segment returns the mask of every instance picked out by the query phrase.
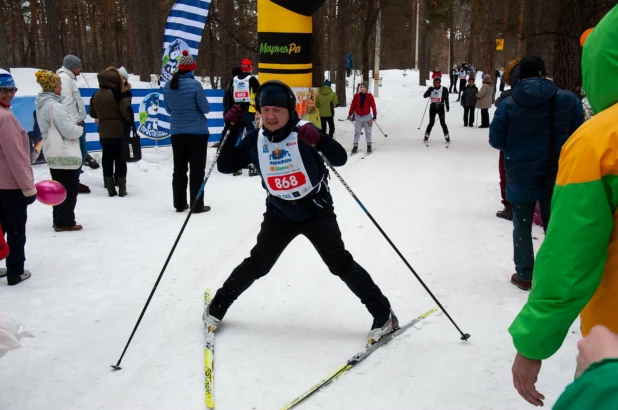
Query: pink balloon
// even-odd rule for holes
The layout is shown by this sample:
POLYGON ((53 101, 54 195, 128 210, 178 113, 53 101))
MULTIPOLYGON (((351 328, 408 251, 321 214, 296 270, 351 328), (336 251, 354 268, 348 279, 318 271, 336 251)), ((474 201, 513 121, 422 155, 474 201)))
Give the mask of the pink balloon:
POLYGON ((52 180, 45 180, 39 182, 35 184, 37 191, 37 199, 42 203, 46 205, 52 206, 56 206, 61 204, 67 197, 67 193, 65 187, 60 183, 56 181, 52 180))

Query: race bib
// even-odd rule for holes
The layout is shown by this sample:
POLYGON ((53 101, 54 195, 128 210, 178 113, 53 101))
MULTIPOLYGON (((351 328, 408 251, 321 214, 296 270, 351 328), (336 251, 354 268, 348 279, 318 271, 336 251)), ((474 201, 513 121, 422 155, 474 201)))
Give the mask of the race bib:
POLYGON ((459 78, 461 79, 465 79, 466 77, 466 72, 460 72, 459 74, 459 78))
MULTIPOLYGON (((293 200, 303 198, 315 188, 311 183, 306 171, 299 149, 299 144, 297 133, 292 133, 284 140, 280 142, 271 142, 264 135, 261 129, 258 136, 258 144, 259 160, 261 175, 270 194, 279 198, 286 200, 293 200)), ((304 125, 301 121, 298 126, 304 125)))
POLYGON ((431 93, 431 94, 430 98, 432 103, 441 103, 442 101, 442 90, 440 89, 434 89, 431 93))
POLYGON ((244 79, 240 79, 237 77, 234 78, 233 83, 233 98, 236 103, 243 103, 250 102, 250 91, 249 80, 252 76, 249 76, 244 79))

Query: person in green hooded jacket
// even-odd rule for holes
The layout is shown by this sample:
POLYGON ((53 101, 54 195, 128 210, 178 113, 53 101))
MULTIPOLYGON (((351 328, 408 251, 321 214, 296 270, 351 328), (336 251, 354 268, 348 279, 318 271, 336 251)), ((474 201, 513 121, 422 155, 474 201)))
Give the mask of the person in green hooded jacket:
POLYGON ((329 134, 332 139, 333 137, 335 129, 334 122, 334 110, 338 105, 338 99, 336 93, 334 93, 331 87, 331 83, 329 80, 325 80, 324 85, 317 97, 316 106, 319 110, 319 115, 321 122, 321 130, 329 134), (327 132, 327 124, 329 128, 327 132))

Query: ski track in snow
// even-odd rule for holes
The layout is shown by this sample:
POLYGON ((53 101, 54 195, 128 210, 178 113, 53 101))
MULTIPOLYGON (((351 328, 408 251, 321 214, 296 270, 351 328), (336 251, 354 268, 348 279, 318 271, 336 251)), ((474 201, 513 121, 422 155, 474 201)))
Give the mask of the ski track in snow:
MULTIPOLYGON (((79 233, 55 233, 51 228, 51 209, 36 202, 29 209, 26 267, 32 271, 32 279, 11 289, 0 281, 0 313, 22 322, 37 338, 21 340, 23 348, 9 353, 0 360, 0 410, 145 409, 204 409, 204 326, 201 320, 204 288, 217 289, 254 244, 262 218, 265 194, 257 178, 227 176, 214 171, 204 191, 212 212, 193 216, 122 364, 123 371, 112 372, 109 366, 117 361, 187 213, 178 215, 171 205, 171 148, 145 149, 143 162, 129 165, 127 198, 107 198, 100 170, 86 168, 82 179, 94 192, 78 197, 77 220, 86 227, 79 233)), ((498 153, 488 145, 488 130, 463 128, 463 109, 451 94, 451 112, 446 114, 452 143, 447 151, 439 123, 434 127, 428 149, 421 141, 428 120, 417 130, 426 102, 415 71, 381 71, 385 81, 377 100, 379 126, 390 136, 386 140, 375 126, 373 145, 378 151, 365 161, 356 154, 338 171, 460 326, 473 337, 465 344, 443 313, 432 315, 297 408, 302 409, 530 409, 512 386, 511 367, 515 352, 507 329, 528 296, 508 282, 512 271, 512 224, 494 216, 501 207, 498 178, 498 153)), ((372 317, 338 278, 332 276, 304 236, 291 243, 269 275, 256 282, 231 308, 217 334, 215 366, 215 397, 218 409, 279 409, 363 348, 372 317)), ((403 323, 436 306, 333 174, 330 183, 346 246, 380 286, 403 323)), ((544 363, 537 386, 551 406, 574 376, 578 322, 558 353, 544 363)), ((335 121, 337 140, 350 152, 353 136, 352 123, 335 121)), ((46 164, 34 167, 36 181, 50 178, 46 164)), ((534 227, 537 249, 543 238, 542 229, 534 227)), ((337 108, 336 118, 346 119, 348 107, 337 108)), ((209 166, 215 151, 209 148, 209 166)))

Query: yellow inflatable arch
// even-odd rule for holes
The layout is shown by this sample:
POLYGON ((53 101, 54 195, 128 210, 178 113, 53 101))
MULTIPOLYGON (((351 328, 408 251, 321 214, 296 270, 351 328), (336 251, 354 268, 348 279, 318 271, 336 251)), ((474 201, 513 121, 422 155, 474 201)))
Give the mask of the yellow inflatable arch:
POLYGON ((282 81, 292 87, 311 87, 312 77, 312 15, 324 4, 326 0, 258 0, 258 32, 259 54, 258 71, 260 83, 275 79, 282 81))

